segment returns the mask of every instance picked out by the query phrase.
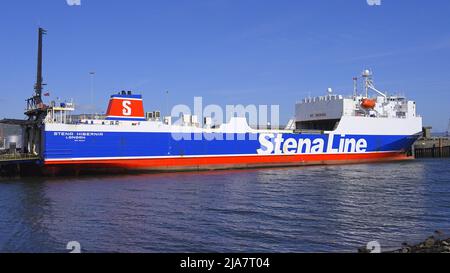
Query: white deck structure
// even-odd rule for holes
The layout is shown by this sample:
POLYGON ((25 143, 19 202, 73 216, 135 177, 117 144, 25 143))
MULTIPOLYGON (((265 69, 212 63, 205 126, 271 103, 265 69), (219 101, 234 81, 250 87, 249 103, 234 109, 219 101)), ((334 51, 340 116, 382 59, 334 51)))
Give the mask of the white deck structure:
POLYGON ((364 80, 365 94, 358 94, 355 81, 355 89, 353 95, 347 97, 340 95, 333 94, 330 88, 328 94, 324 96, 306 98, 296 104, 296 130, 304 130, 335 131, 335 133, 367 133, 376 134, 384 132, 391 134, 407 134, 413 132, 413 134, 419 133, 422 128, 422 118, 416 114, 416 103, 401 96, 389 96, 375 88, 372 78, 372 73, 366 69, 362 76, 364 80), (373 101, 374 107, 364 107, 362 103, 366 100, 373 101), (369 90, 373 91, 374 95, 370 97, 369 90))

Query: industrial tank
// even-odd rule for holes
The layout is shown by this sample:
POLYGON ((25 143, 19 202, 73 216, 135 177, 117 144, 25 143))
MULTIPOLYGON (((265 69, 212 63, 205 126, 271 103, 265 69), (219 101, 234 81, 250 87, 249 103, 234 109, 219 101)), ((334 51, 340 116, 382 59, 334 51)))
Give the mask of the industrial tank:
POLYGON ((6 136, 5 150, 6 149, 22 149, 22 136, 18 135, 8 135, 10 136, 6 136))

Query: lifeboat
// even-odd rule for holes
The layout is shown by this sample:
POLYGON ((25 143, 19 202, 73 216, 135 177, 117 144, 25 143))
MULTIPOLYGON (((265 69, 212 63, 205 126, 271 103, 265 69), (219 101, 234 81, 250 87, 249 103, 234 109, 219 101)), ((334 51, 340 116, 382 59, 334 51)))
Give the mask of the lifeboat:
POLYGON ((364 98, 366 99, 363 99, 361 103, 361 107, 365 109, 374 109, 376 105, 376 100, 370 99, 364 98))

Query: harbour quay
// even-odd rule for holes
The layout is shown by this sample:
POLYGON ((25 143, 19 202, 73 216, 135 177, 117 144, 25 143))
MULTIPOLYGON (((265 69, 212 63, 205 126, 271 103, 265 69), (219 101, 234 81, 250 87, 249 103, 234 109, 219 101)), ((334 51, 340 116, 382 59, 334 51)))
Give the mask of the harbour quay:
POLYGON ((423 136, 417 140, 413 146, 413 152, 416 158, 446 158, 450 157, 450 138, 448 135, 448 131, 446 136, 431 136, 431 127, 425 127, 423 130, 423 136))

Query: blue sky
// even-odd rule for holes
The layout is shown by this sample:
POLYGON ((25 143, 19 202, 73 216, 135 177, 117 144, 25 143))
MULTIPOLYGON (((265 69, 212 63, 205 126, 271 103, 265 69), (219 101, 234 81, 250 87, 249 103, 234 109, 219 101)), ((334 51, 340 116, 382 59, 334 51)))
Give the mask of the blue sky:
POLYGON ((365 0, 272 0, 186 0, 182 1, 116 0, 81 0, 81 6, 68 6, 65 0, 6 0, 1 2, 0 30, 2 34, 0 45, 0 103, 0 117, 23 117, 24 100, 32 94, 35 79, 37 26, 42 26, 48 30, 45 42, 44 78, 52 98, 72 98, 83 108, 90 103, 90 71, 95 71, 95 102, 99 109, 105 109, 110 94, 122 89, 135 90, 145 95, 146 110, 166 109, 166 104, 193 104, 193 96, 204 96, 204 104, 280 104, 282 123, 294 115, 294 102, 308 95, 323 95, 328 87, 348 95, 352 88, 352 78, 366 68, 374 69, 377 87, 392 93, 400 92, 417 101, 419 114, 423 115, 425 124, 433 126, 436 132, 447 129, 450 112, 450 0, 382 0, 382 6, 368 6, 365 0))

